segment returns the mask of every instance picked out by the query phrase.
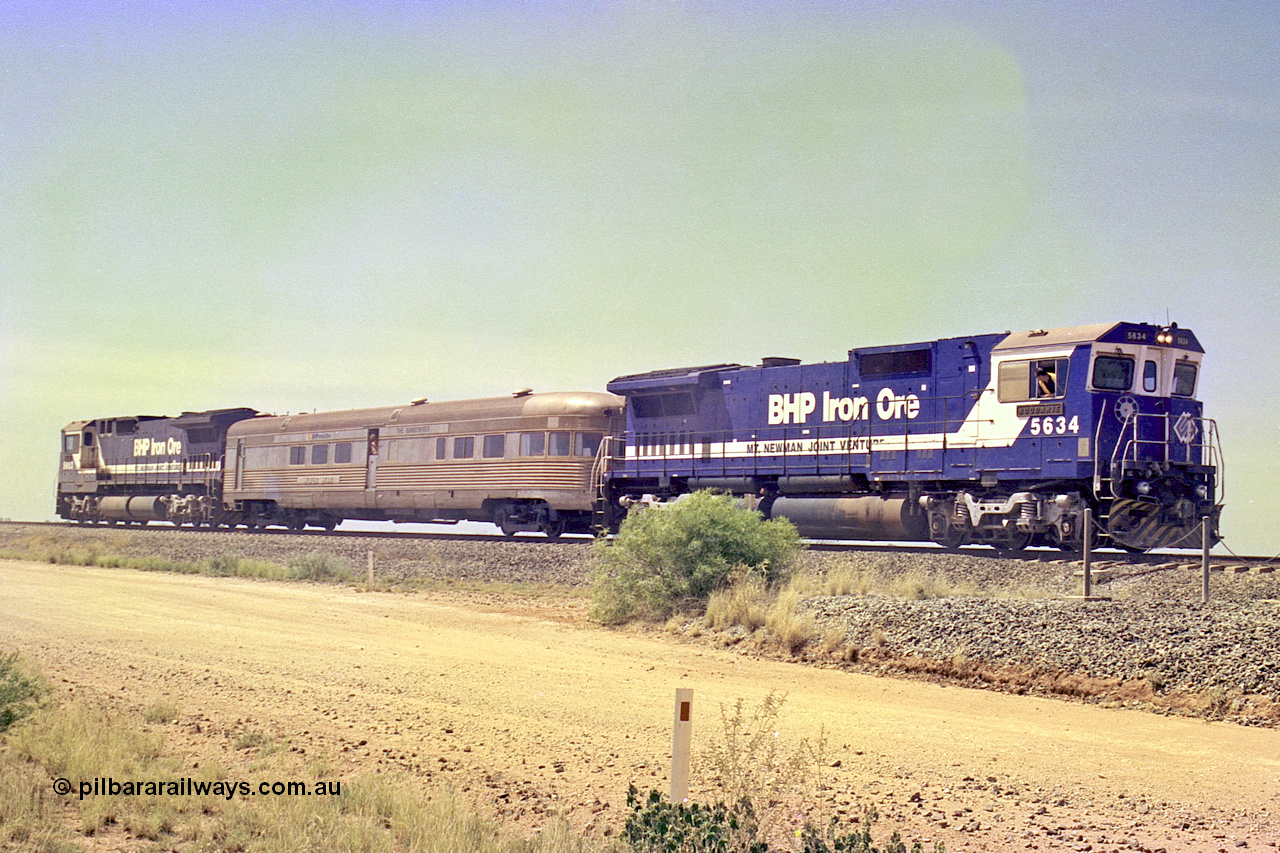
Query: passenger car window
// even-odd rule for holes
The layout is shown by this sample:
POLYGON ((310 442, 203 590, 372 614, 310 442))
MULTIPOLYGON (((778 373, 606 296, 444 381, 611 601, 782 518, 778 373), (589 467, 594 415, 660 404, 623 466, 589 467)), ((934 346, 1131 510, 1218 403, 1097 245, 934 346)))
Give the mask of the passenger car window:
POLYGON ((349 441, 342 443, 338 443, 334 445, 334 462, 340 464, 350 463, 352 460, 352 445, 349 441))
POLYGON ((1172 391, 1173 395, 1189 397, 1194 395, 1197 375, 1197 365, 1187 362, 1175 364, 1174 373, 1174 381, 1172 391))
POLYGON ((571 433, 567 432, 551 432, 548 454, 552 456, 558 456, 562 457, 571 455, 571 433))
POLYGON ((290 449, 290 454, 289 465, 300 465, 305 464, 306 454, 306 450, 305 446, 292 446, 290 449))
POLYGON ((482 453, 484 458, 502 458, 505 454, 505 434, 485 435, 483 441, 482 453))
POLYGON ((1126 391, 1132 387, 1133 376, 1135 363, 1132 358, 1116 356, 1098 356, 1094 363, 1092 384, 1094 388, 1101 390, 1126 391))
POLYGON ((575 441, 575 455, 580 456, 594 457, 597 454, 603 435, 599 433, 577 433, 575 441))
POLYGON ((328 444, 323 445, 316 445, 312 447, 311 460, 311 464, 318 465, 327 464, 328 460, 328 444))
POLYGON ((472 458, 474 455, 474 437, 469 436, 465 437, 458 437, 454 439, 453 458, 456 459, 472 458))
POLYGON ((539 432, 532 433, 520 433, 520 456, 539 456, 544 455, 546 439, 545 433, 539 432))

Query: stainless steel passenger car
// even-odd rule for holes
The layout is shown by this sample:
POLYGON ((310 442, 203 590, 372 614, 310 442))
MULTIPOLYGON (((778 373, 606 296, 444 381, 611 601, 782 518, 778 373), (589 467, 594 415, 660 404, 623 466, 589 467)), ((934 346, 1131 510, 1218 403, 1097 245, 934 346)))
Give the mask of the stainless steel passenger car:
POLYGON ((227 434, 227 468, 223 497, 227 518, 251 527, 283 525, 297 530, 309 525, 332 529, 344 519, 389 520, 400 522, 488 521, 497 524, 508 537, 520 531, 540 531, 553 538, 564 532, 590 532, 597 493, 599 453, 605 437, 621 431, 623 399, 612 394, 592 392, 533 393, 521 390, 509 397, 434 403, 423 401, 396 407, 253 418, 234 425, 227 434))

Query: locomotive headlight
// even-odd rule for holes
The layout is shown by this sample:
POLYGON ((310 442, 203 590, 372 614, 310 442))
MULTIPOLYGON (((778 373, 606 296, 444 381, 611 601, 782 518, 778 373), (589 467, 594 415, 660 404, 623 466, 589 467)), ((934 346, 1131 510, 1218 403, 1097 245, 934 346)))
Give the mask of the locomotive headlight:
POLYGON ((1202 500, 1206 500, 1208 497, 1208 487, 1204 484, 1200 484, 1195 487, 1195 495, 1202 500))
POLYGON ((1141 481, 1137 484, 1136 488, 1139 494, 1146 496, 1151 494, 1152 490, 1152 486, 1150 482, 1146 481, 1141 481))

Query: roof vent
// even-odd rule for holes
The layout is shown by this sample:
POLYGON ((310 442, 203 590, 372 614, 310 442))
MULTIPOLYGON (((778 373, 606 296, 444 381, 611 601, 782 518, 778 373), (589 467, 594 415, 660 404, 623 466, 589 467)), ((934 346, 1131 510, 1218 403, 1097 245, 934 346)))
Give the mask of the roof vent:
POLYGON ((533 392, 532 388, 519 388, 512 392, 512 396, 515 398, 519 398, 531 395, 533 392))
POLYGON ((766 357, 762 359, 761 366, 765 368, 789 366, 795 366, 800 364, 800 359, 796 358, 782 357, 766 357))
POLYGON ((422 397, 412 400, 410 404, 412 406, 419 406, 424 404, 428 402, 428 398, 422 397))

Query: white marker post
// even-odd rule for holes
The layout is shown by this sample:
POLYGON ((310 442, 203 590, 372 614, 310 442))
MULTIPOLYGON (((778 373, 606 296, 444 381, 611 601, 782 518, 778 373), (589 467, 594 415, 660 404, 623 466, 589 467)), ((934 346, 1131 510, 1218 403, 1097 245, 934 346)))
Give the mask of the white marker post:
POLYGON ((672 765, 670 789, 670 799, 672 803, 679 803, 688 798, 691 755, 692 715, 691 711, 693 690, 689 688, 681 688, 676 691, 672 747, 672 765))

